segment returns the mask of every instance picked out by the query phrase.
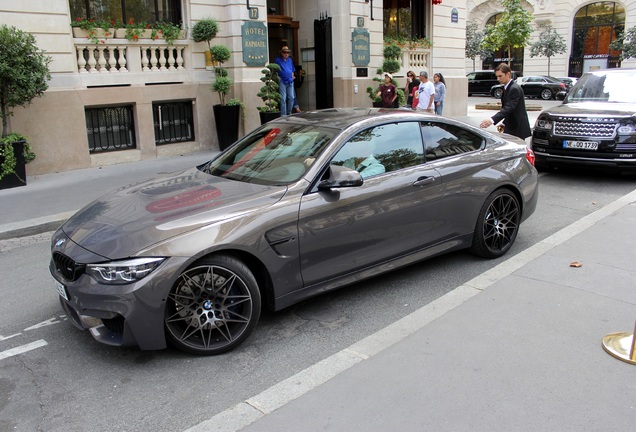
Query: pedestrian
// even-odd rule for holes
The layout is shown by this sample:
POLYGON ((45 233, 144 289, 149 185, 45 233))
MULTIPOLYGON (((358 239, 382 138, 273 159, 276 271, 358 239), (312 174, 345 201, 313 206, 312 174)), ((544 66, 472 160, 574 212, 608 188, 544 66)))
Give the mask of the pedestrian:
POLYGON ((414 96, 417 100, 417 106, 416 110, 419 111, 433 112, 435 89, 433 83, 428 80, 428 71, 421 71, 419 76, 420 84, 417 91, 414 96))
POLYGON ((418 88, 420 83, 419 78, 418 80, 413 71, 407 71, 407 83, 404 91, 407 96, 407 107, 412 108, 413 106, 413 94, 414 88, 418 88))
POLYGON ((294 87, 295 95, 292 112, 295 113, 300 113, 301 111, 298 100, 298 90, 302 85, 304 81, 305 72, 300 65, 295 65, 295 70, 294 87))
POLYGON ((525 96, 523 90, 512 78, 512 72, 510 68, 507 64, 502 63, 494 70, 499 83, 504 85, 504 90, 501 99, 502 108, 491 118, 483 120, 480 124, 480 128, 486 128, 503 120, 504 126, 503 132, 512 135, 516 136, 524 140, 531 136, 531 130, 525 106, 525 96))
POLYGON ((446 87, 444 78, 441 73, 435 73, 433 77, 434 81, 435 94, 434 98, 434 102, 435 114, 442 115, 443 110, 446 91, 446 87))
POLYGON ((283 116, 291 114, 293 109, 295 96, 294 83, 295 73, 295 69, 293 61, 290 57, 290 51, 288 46, 283 46, 280 51, 280 55, 275 59, 275 63, 282 69, 278 73, 280 78, 279 85, 279 90, 281 97, 281 115, 283 116))
POLYGON ((392 82, 392 75, 386 71, 384 74, 384 83, 380 86, 380 90, 376 93, 376 97, 381 97, 382 101, 383 108, 393 108, 397 107, 396 102, 397 104, 397 90, 395 86, 392 82))

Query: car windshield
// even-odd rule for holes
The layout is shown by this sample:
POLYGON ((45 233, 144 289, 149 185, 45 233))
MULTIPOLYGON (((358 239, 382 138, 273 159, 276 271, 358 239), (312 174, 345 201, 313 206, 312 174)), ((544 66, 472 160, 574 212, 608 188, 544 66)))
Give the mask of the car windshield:
POLYGON ((619 73, 613 73, 597 72, 586 74, 578 80, 565 99, 565 103, 586 102, 592 101, 597 102, 636 103, 636 88, 633 84, 636 79, 636 71, 616 71, 619 73))
POLYGON ((285 185, 298 180, 304 175, 315 159, 334 137, 337 130, 309 125, 302 125, 280 122, 264 125, 245 137, 235 145, 202 167, 202 171, 212 175, 249 183, 272 185, 285 185))

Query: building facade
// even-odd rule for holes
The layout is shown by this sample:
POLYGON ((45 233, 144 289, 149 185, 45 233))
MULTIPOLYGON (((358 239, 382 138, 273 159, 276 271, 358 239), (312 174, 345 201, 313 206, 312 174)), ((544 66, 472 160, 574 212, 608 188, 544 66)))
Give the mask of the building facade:
MULTIPOLYGON (((229 47, 231 59, 225 64, 234 83, 228 97, 241 99, 246 107, 241 122, 241 135, 261 124, 256 106, 263 105, 258 94, 263 66, 275 59, 281 46, 289 46, 295 63, 304 70, 304 81, 297 92, 301 110, 345 106, 373 106, 366 89, 378 85, 373 80, 383 62, 384 37, 428 39, 433 46, 404 46, 396 79, 404 86, 407 70, 444 73, 448 89, 445 116, 466 115, 467 95, 466 72, 473 69, 465 54, 465 28, 468 20, 474 20, 482 26, 503 10, 500 1, 452 0, 250 0, 236 4, 222 0, 52 0, 43 3, 26 0, 0 0, 0 22, 33 33, 42 49, 52 58, 50 86, 43 97, 34 100, 27 108, 17 108, 10 120, 11 130, 27 135, 37 156, 27 167, 28 176, 194 152, 219 149, 212 106, 221 101, 210 88, 215 69, 207 64, 204 55, 209 45, 191 40, 191 28, 197 21, 213 16, 221 27, 211 44, 229 47), (180 24, 185 32, 171 43, 158 36, 129 38, 117 27, 140 22, 166 21, 180 24), (112 30, 92 39, 75 32, 70 23, 79 19, 97 18, 114 21, 112 30)), ((579 19, 581 8, 593 3, 579 0, 538 0, 524 4, 536 21, 549 21, 568 40, 568 53, 552 58, 552 75, 566 76, 575 59, 570 59, 572 50, 582 51, 580 69, 596 67, 601 54, 595 52, 597 63, 590 63, 591 47, 577 45, 585 23, 585 35, 605 29, 590 30, 589 18, 579 19)), ((523 74, 546 73, 546 58, 529 58, 529 48, 523 52, 523 74)), ((624 29, 635 25, 636 0, 615 3, 624 8, 624 29)))

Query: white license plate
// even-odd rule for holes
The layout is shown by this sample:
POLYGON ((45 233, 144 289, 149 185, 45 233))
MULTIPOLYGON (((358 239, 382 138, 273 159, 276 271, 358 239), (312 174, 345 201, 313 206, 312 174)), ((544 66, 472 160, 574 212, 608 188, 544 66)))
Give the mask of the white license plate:
POLYGON ((565 140, 563 144, 564 148, 576 149, 591 150, 597 150, 598 148, 599 142, 593 141, 579 141, 565 140))
POLYGON ((55 280, 56 287, 59 294, 62 297, 66 300, 68 301, 69 300, 67 291, 66 290, 65 286, 56 281, 55 280))

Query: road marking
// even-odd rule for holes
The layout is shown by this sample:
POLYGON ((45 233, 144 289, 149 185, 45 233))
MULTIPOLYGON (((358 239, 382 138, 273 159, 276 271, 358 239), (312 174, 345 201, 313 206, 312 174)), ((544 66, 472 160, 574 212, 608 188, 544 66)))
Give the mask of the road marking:
POLYGON ((0 335, 0 341, 3 341, 19 335, 22 333, 18 333, 16 334, 15 334, 8 336, 5 337, 5 336, 0 335))
POLYGON ((44 340, 40 340, 24 345, 20 346, 4 351, 0 352, 0 360, 1 360, 27 352, 47 345, 49 344, 44 340))
POLYGON ((45 321, 29 327, 23 330, 27 331, 36 329, 51 325, 60 323, 61 321, 55 317, 45 321))

